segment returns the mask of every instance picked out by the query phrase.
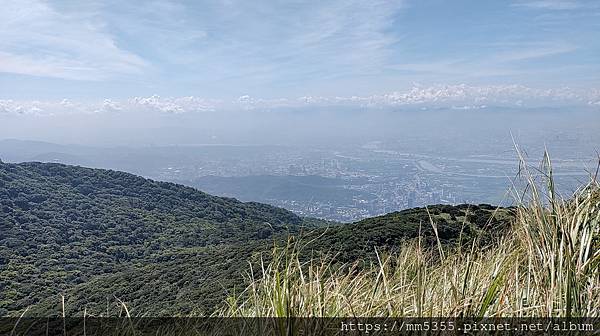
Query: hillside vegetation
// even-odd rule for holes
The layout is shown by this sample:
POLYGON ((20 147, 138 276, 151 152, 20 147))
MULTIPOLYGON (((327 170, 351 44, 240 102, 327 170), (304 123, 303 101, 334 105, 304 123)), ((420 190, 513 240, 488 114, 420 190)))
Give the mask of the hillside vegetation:
POLYGON ((21 309, 72 286, 90 281, 96 276, 115 274, 139 265, 147 265, 174 258, 170 255, 186 249, 205 250, 219 246, 242 245, 251 240, 267 239, 274 235, 292 232, 301 226, 303 220, 289 211, 257 203, 242 203, 236 200, 211 196, 191 188, 148 180, 126 173, 53 164, 27 163, 23 164, 0 164, 0 309, 4 313, 21 309))
POLYGON ((245 288, 244 277, 249 266, 270 261, 272 246, 284 246, 291 235, 307 241, 305 259, 317 254, 334 256, 337 263, 370 258, 375 248, 393 251, 404 242, 421 234, 429 244, 437 240, 429 222, 432 217, 438 222, 437 230, 443 245, 460 239, 466 242, 481 234, 491 237, 490 232, 503 232, 512 217, 512 211, 485 206, 438 206, 403 211, 351 224, 343 225, 298 217, 289 211, 257 203, 243 203, 233 199, 215 197, 184 186, 153 181, 121 172, 43 163, 0 164, 0 315, 19 314, 26 310, 29 315, 56 315, 62 310, 61 295, 65 297, 65 312, 70 315, 82 314, 84 310, 95 316, 117 314, 125 303, 133 315, 192 315, 210 314, 223 303, 227 296, 234 296, 245 288))

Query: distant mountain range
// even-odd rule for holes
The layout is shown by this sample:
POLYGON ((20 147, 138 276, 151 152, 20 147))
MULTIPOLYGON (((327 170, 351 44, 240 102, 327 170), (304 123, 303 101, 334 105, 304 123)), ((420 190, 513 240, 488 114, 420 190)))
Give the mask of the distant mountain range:
POLYGON ((158 147, 141 148, 137 149, 125 147, 104 147, 73 145, 66 145, 37 141, 7 139, 0 141, 0 158, 7 162, 27 162, 31 161, 52 162, 90 167, 120 170, 146 176, 150 176, 156 171, 161 169, 165 164, 162 159, 169 157, 168 161, 177 162, 178 156, 173 151, 158 147))
POLYGON ((304 247, 307 254, 318 253, 335 254, 341 263, 369 257, 375 247, 392 249, 403 240, 422 234, 432 242, 432 232, 429 215, 438 223, 440 239, 445 243, 456 241, 462 229, 465 241, 481 233, 488 237, 503 231, 512 216, 510 210, 481 205, 441 206, 408 210, 349 224, 341 224, 300 217, 286 210, 263 204, 212 196, 189 187, 150 180, 127 173, 49 163, 0 164, 0 315, 16 315, 28 308, 28 315, 58 314, 61 294, 65 296, 65 308, 69 315, 81 314, 85 308, 90 315, 121 309, 115 301, 125 301, 133 314, 172 315, 210 313, 214 308, 223 304, 226 297, 243 288, 243 277, 251 264, 268 257, 273 245, 283 245, 290 236, 299 236, 309 244, 304 247))

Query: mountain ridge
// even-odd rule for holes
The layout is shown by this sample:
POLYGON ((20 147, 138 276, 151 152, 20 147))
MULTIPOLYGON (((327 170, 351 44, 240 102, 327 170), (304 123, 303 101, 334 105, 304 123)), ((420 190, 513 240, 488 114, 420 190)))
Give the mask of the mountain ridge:
POLYGON ((65 295, 68 314, 76 314, 87 306, 90 312, 104 312, 107 296, 131 303, 133 310, 156 315, 207 314, 243 283, 243 277, 252 263, 257 262, 276 245, 284 244, 290 236, 304 237, 311 242, 307 249, 321 253, 338 253, 340 262, 350 262, 363 257, 375 247, 390 248, 421 233, 431 238, 431 229, 417 230, 417 222, 426 223, 430 212, 446 220, 439 225, 445 243, 455 241, 460 230, 466 224, 473 233, 483 230, 482 223, 493 217, 491 207, 468 206, 459 210, 459 216, 443 215, 451 209, 440 206, 408 210, 344 225, 302 218, 286 210, 254 202, 243 203, 234 199, 212 196, 189 187, 166 182, 158 182, 122 172, 49 163, 1 163, 0 168, 0 296, 0 315, 15 314, 30 306, 32 313, 46 314, 56 310, 59 294, 65 295), (465 213, 474 209, 483 220, 471 221, 465 213))

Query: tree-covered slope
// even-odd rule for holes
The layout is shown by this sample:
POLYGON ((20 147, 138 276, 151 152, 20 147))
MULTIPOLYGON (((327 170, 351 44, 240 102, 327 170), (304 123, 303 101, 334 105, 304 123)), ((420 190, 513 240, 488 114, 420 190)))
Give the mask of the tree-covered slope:
POLYGON ((112 315, 121 308, 114 304, 120 300, 126 303, 133 314, 168 315, 209 313, 234 291, 244 288, 243 277, 252 263, 257 264, 261 258, 268 258, 274 244, 284 245, 289 235, 300 236, 306 244, 301 252, 311 255, 315 253, 335 254, 341 263, 372 256, 375 247, 394 248, 402 241, 422 234, 430 242, 433 238, 430 214, 437 226, 442 243, 456 241, 461 234, 467 240, 480 233, 501 232, 511 218, 510 211, 489 206, 436 206, 402 211, 349 224, 320 228, 321 221, 300 218, 289 211, 257 203, 243 203, 233 199, 215 197, 184 186, 147 180, 133 175, 114 171, 42 163, 0 164, 0 315, 16 314, 29 307, 29 314, 47 314, 60 312, 60 294, 64 295, 67 314, 80 314, 86 307, 88 312, 97 315, 105 313, 108 308, 112 315))
POLYGON ((242 244, 250 240, 264 239, 293 230, 302 223, 302 219, 288 211, 270 206, 256 203, 243 203, 233 199, 215 197, 184 186, 152 181, 126 173, 53 164, 30 163, 16 164, 0 163, 0 312, 12 311, 36 303, 39 298, 60 292, 64 288, 88 281, 96 275, 116 273, 132 264, 149 262, 158 254, 191 247, 198 248, 228 244, 242 244))
POLYGON ((354 223, 312 231, 304 239, 311 242, 306 248, 334 254, 336 259, 342 262, 349 262, 375 255, 374 248, 381 247, 394 250, 403 241, 421 236, 424 244, 430 245, 435 244, 437 240, 432 223, 436 226, 438 238, 442 244, 454 244, 459 242, 463 244, 472 242, 476 237, 483 246, 493 242, 495 237, 505 233, 515 215, 510 208, 499 208, 486 204, 476 205, 462 204, 457 206, 443 205, 434 205, 424 208, 414 208, 365 219, 354 223))

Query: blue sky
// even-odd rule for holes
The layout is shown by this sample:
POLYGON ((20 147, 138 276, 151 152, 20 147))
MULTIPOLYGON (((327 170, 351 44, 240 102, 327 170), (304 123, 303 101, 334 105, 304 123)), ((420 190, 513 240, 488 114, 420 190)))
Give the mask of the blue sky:
POLYGON ((411 89, 415 86, 465 85, 484 88, 516 85, 543 90, 556 90, 567 87, 579 90, 597 90, 600 86, 600 2, 576 0, 454 1, 355 1, 351 0, 309 1, 79 1, 8 0, 0 8, 0 100, 88 100, 123 99, 156 95, 167 97, 195 96, 205 99, 228 100, 243 96, 273 99, 310 96, 331 97, 364 97, 411 89))

